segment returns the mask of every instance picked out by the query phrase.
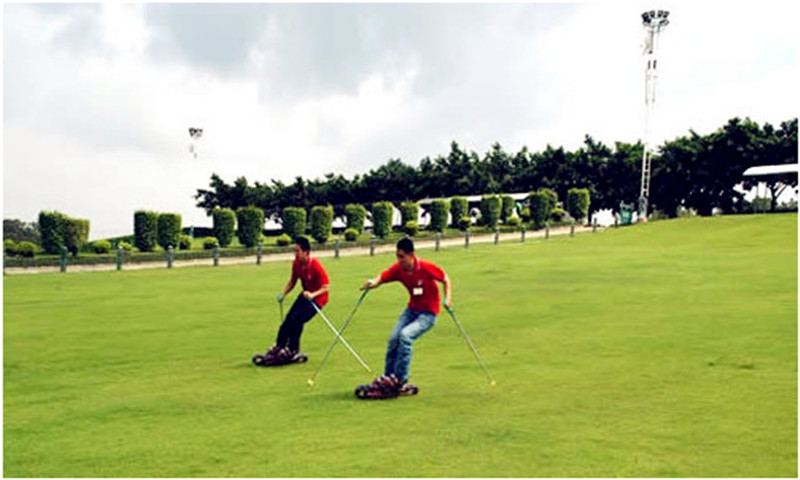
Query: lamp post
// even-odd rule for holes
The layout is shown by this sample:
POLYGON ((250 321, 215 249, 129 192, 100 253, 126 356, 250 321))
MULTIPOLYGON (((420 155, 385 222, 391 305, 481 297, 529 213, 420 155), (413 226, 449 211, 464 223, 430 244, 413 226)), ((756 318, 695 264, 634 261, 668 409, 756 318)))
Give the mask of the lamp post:
POLYGON ((643 53, 646 59, 645 76, 645 122, 641 185, 639 201, 639 221, 646 221, 647 216, 650 186, 650 169, 652 150, 650 135, 650 123, 654 108, 655 98, 655 86, 657 78, 657 59, 656 54, 659 34, 669 23, 669 12, 664 10, 650 10, 641 14, 646 33, 643 53))

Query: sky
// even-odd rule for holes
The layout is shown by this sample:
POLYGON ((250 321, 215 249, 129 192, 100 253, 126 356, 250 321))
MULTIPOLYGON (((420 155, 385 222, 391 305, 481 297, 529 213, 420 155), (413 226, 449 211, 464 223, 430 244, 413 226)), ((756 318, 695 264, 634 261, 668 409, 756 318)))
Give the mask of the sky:
POLYGON ((417 3, 279 4, 260 3, 4 4, 2 12, 3 92, 3 217, 34 222, 43 209, 91 220, 90 240, 132 233, 134 210, 181 213, 184 225, 211 226, 211 221, 195 204, 196 189, 207 188, 213 172, 229 183, 243 175, 250 183, 320 178, 330 172, 352 178, 395 158, 415 166, 426 156, 447 155, 452 141, 482 156, 497 141, 508 153, 562 146, 570 150, 579 148, 586 134, 613 147, 615 141, 636 142, 644 133, 644 72, 642 11, 668 9, 671 22, 660 36, 655 108, 650 130, 656 144, 690 133, 709 134, 735 116, 774 125, 798 116, 798 73, 797 6, 792 2, 720 2, 682 0, 578 3, 440 4, 417 3), (196 158, 190 153, 189 127, 204 128, 203 136, 195 142, 196 158))

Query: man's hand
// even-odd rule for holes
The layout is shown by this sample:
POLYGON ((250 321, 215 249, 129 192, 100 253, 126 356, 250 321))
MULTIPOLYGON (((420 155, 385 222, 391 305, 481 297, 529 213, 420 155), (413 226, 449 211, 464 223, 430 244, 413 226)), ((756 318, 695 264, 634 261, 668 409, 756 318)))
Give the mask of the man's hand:
POLYGON ((303 291, 302 294, 306 299, 312 299, 312 295, 311 292, 307 291, 303 291))
POLYGON ((280 303, 284 300, 284 294, 282 293, 280 293, 276 296, 276 300, 280 303))
POLYGON ((367 280, 361 288, 360 290, 368 290, 374 287, 375 284, 373 280, 371 279, 369 280, 367 280))

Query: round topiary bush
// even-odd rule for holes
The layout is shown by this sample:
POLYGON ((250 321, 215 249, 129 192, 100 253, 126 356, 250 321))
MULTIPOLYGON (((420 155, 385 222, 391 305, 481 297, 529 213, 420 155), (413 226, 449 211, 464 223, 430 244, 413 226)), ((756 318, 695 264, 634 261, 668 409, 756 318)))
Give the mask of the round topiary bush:
POLYGON ((218 240, 214 237, 207 237, 203 239, 203 247, 205 250, 209 250, 214 249, 217 244, 218 244, 218 240))
POLYGON ((358 238, 359 234, 357 230, 354 228, 347 228, 344 233, 345 240, 348 241, 354 241, 358 238))
POLYGON ((34 257, 37 251, 37 247, 34 243, 27 241, 21 241, 17 246, 17 251, 18 255, 25 257, 30 258, 34 257))
POLYGON ((508 217, 506 221, 506 225, 515 227, 520 225, 520 218, 518 217, 508 217))
POLYGON ((117 248, 121 248, 123 249, 125 253, 129 254, 134 252, 135 247, 131 244, 127 242, 121 241, 117 244, 117 248))
POLYGON ((93 252, 97 254, 105 254, 109 253, 111 249, 111 243, 107 240, 99 240, 92 242, 91 247, 93 252))
POLYGON ((403 231, 408 235, 413 237, 414 236, 418 233, 419 229, 418 225, 416 221, 408 221, 404 224, 403 229, 403 231))
POLYGON ((17 254, 17 250, 18 246, 16 242, 12 239, 8 239, 4 240, 4 250, 6 254, 12 256, 17 254))
POLYGON ((292 243, 292 239, 288 234, 284 233, 283 233, 276 238, 276 245, 281 246, 287 246, 291 244, 292 243))
POLYGON ((186 235, 182 235, 180 236, 179 245, 179 249, 182 250, 186 250, 191 249, 192 244, 192 240, 190 236, 186 235))
POLYGON ((567 212, 563 209, 559 207, 554 207, 556 208, 553 208, 550 214, 550 219, 554 221, 560 221, 564 220, 567 214, 567 212))
POLYGON ((458 227, 461 231, 465 231, 469 229, 471 225, 471 220, 469 216, 462 216, 458 223, 458 227))

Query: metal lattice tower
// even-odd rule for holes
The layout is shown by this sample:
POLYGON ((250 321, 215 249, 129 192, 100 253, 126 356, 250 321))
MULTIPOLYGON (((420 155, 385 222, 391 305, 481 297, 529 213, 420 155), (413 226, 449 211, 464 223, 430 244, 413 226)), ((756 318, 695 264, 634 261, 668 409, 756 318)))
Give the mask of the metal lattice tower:
POLYGON ((643 53, 646 59, 645 76, 645 126, 641 184, 638 213, 640 221, 646 221, 650 189, 650 167, 652 152, 652 143, 650 137, 650 123, 654 108, 655 100, 655 86, 657 78, 657 59, 656 54, 659 34, 669 23, 669 12, 662 10, 650 10, 642 14, 643 25, 646 33, 643 53))

